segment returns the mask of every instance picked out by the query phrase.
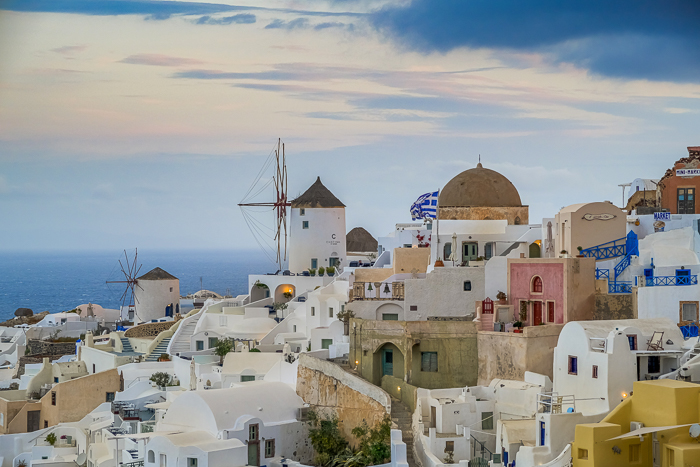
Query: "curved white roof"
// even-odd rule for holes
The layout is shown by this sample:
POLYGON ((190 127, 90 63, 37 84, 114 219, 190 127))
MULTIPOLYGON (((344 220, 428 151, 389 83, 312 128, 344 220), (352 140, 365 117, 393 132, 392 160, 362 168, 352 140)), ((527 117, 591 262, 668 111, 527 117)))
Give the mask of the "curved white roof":
POLYGON ((283 383, 256 381, 238 387, 187 392, 173 401, 161 423, 169 428, 186 427, 190 429, 205 431, 215 436, 222 430, 234 429, 238 419, 245 416, 258 418, 266 425, 296 420, 298 409, 304 406, 303 401, 289 385, 283 383))
POLYGON ((245 446, 242 442, 235 438, 220 440, 209 433, 204 431, 191 431, 193 432, 176 433, 178 434, 161 435, 175 446, 193 446, 206 452, 210 452, 223 450, 227 450, 232 448, 245 446))
POLYGON ((222 369, 222 374, 239 374, 246 369, 254 370, 256 374, 267 373, 276 364, 281 361, 283 357, 283 353, 244 352, 232 352, 226 355, 222 369))

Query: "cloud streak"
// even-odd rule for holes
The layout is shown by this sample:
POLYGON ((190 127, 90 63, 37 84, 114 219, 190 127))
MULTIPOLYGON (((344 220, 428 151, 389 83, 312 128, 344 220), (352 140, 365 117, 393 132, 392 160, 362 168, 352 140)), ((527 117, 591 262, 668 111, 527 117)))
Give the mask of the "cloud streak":
POLYGON ((210 16, 202 16, 195 22, 196 24, 219 25, 242 24, 252 24, 256 22, 256 16, 253 14, 239 14, 235 15, 221 18, 213 18, 210 16))
POLYGON ((171 67, 176 67, 188 65, 195 65, 202 64, 202 61, 194 59, 157 54, 135 54, 120 60, 121 63, 156 66, 171 67))

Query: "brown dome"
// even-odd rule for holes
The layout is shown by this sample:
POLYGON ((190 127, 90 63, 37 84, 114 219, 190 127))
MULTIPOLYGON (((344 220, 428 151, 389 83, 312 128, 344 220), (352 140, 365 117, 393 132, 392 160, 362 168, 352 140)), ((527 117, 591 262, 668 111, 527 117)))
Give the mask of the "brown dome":
POLYGON ((514 185, 505 177, 498 172, 485 168, 479 163, 476 168, 467 170, 457 175, 445 185, 439 196, 439 207, 516 207, 523 206, 518 192, 514 185))

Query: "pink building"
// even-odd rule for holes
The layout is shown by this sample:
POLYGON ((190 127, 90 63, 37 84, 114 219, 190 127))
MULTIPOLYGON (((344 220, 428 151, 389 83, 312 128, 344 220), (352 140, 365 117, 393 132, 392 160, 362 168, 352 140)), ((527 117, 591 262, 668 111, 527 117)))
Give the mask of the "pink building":
POLYGON ((508 260, 508 301, 513 307, 515 321, 521 320, 524 325, 555 324, 564 324, 570 321, 593 320, 595 304, 595 258, 516 258, 508 260), (521 318, 521 312, 525 313, 525 318, 521 318))

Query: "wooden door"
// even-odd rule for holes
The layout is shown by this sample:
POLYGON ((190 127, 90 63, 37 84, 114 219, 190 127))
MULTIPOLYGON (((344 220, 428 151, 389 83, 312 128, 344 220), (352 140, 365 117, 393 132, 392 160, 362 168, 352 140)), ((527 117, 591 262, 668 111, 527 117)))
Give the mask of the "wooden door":
POLYGON ((533 325, 537 325, 542 324, 542 302, 540 301, 535 301, 533 305, 533 325))
POLYGON ((547 303, 548 309, 548 323, 555 323, 555 322, 554 302, 551 302, 551 301, 547 303))
POLYGON ((390 349, 384 349, 382 359, 383 364, 382 369, 382 375, 388 375, 393 376, 393 351, 390 349))
POLYGON ((478 243, 474 242, 464 242, 462 245, 463 254, 462 255, 462 260, 466 262, 472 260, 476 260, 478 256, 478 243))
POLYGON ((32 432, 40 429, 40 413, 42 412, 38 411, 27 411, 27 432, 32 432))

